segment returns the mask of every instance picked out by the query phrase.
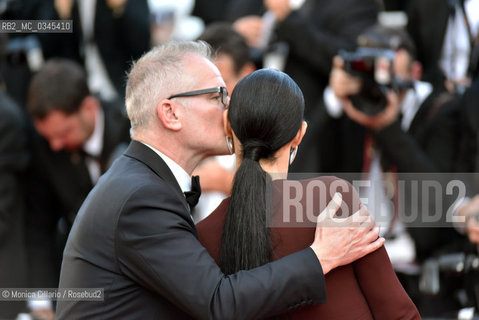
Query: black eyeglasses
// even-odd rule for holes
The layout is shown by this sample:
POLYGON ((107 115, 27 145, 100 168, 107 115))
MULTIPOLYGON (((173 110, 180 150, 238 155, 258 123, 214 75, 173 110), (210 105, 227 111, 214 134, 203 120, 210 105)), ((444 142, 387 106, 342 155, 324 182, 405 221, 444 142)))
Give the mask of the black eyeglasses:
POLYGON ((198 90, 181 93, 172 95, 167 99, 170 99, 178 97, 188 97, 206 94, 213 93, 220 93, 221 103, 224 105, 225 109, 228 105, 228 95, 227 88, 225 87, 216 87, 214 88, 213 88, 198 90))

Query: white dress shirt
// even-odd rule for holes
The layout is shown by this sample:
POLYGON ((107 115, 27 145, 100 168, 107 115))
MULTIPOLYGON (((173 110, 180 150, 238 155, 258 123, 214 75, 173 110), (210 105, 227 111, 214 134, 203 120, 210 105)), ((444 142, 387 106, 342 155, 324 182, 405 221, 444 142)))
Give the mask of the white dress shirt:
MULTIPOLYGON (((103 110, 99 107, 95 120, 95 124, 93 133, 83 146, 83 150, 89 155, 93 157, 100 157, 101 153, 103 149, 103 140, 105 125, 104 114, 103 110)), ((100 164, 97 160, 93 158, 87 157, 85 161, 89 172, 92 183, 96 184, 101 174, 100 164)))
POLYGON ((157 154, 161 157, 173 174, 180 187, 183 192, 191 191, 191 176, 179 165, 170 158, 158 150, 151 146, 143 142, 142 143, 147 146, 151 149, 157 154))
POLYGON ((89 40, 94 39, 94 24, 95 18, 96 0, 83 0, 78 2, 78 6, 83 36, 83 41, 85 56, 85 66, 87 73, 87 80, 89 88, 92 92, 98 93, 105 101, 110 101, 119 96, 110 79, 96 44, 89 40))
MULTIPOLYGON (((447 78, 456 81, 463 79, 467 76, 467 71, 469 64, 469 59, 471 47, 468 33, 462 9, 456 4, 455 14, 450 16, 444 38, 441 58, 440 59, 439 64, 446 77, 447 78)), ((464 7, 470 26, 470 30, 473 38, 477 35, 479 27, 479 0, 465 0, 464 7)))

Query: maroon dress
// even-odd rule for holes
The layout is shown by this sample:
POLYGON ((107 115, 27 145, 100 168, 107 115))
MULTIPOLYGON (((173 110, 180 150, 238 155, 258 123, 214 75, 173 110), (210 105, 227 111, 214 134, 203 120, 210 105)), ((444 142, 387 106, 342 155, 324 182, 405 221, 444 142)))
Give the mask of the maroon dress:
MULTIPOLYGON (((392 320, 397 319, 421 319, 415 306, 404 290, 397 278, 384 247, 376 251, 348 265, 331 270, 326 276, 327 303, 302 308, 283 315, 283 319, 321 319, 336 320, 355 319, 359 320, 368 319, 392 320)), ((314 239, 316 219, 311 218, 324 209, 336 191, 340 191, 343 196, 343 205, 336 215, 347 216, 359 209, 360 202, 358 195, 352 186, 348 183, 335 177, 322 177, 313 179, 296 181, 284 180, 275 180, 272 189, 272 202, 273 214, 271 224, 271 242, 273 250, 273 261, 310 246, 314 239)), ((221 239, 229 201, 227 197, 212 214, 197 224, 200 241, 219 265, 220 255, 221 239)))

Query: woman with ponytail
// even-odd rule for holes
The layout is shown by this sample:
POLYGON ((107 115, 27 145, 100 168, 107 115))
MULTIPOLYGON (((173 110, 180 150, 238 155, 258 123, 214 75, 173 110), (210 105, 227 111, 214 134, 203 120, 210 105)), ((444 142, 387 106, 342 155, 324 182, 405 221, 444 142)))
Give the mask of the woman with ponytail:
MULTIPOLYGON (((251 269, 309 246, 314 238, 316 220, 311 219, 311 210, 305 209, 311 204, 317 214, 323 210, 337 190, 341 190, 343 201, 337 215, 350 215, 361 207, 358 195, 349 183, 335 177, 322 177, 306 180, 291 181, 286 179, 289 164, 293 161, 299 145, 308 125, 303 121, 304 103, 303 95, 294 81, 284 73, 269 69, 261 69, 243 78, 236 86, 231 98, 229 109, 225 113, 225 128, 227 144, 231 152, 236 154, 237 170, 235 175, 231 197, 224 200, 213 213, 197 225, 200 240, 225 274, 233 274, 241 270, 251 269)), ((348 265, 334 269, 326 275, 326 281, 328 302, 320 305, 309 306, 307 301, 291 307, 291 312, 283 316, 288 319, 421 319, 416 308, 403 289, 393 270, 385 249, 382 247, 376 251, 348 265)))

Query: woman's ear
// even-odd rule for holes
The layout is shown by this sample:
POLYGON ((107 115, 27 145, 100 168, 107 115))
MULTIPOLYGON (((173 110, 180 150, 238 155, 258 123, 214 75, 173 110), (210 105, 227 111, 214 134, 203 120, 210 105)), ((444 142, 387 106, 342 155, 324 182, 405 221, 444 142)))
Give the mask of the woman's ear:
POLYGON ((224 132, 226 136, 232 137, 233 133, 232 130, 228 117, 228 110, 225 110, 223 113, 223 114, 224 132))
POLYGON ((180 119, 178 116, 179 109, 176 103, 170 100, 166 99, 160 102, 157 107, 157 115, 164 127, 171 130, 176 131, 180 130, 182 126, 180 119))
POLYGON ((293 148, 298 146, 301 142, 307 130, 307 125, 306 121, 303 121, 301 126, 292 142, 292 146, 293 148))

